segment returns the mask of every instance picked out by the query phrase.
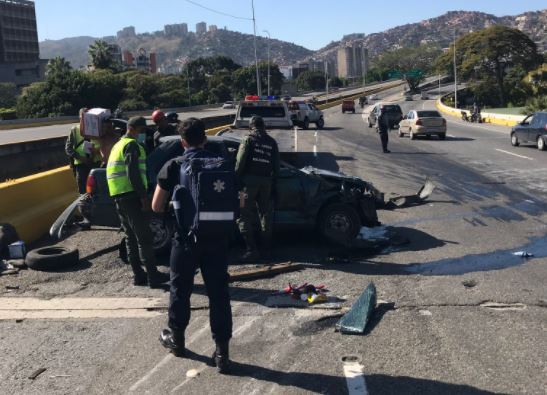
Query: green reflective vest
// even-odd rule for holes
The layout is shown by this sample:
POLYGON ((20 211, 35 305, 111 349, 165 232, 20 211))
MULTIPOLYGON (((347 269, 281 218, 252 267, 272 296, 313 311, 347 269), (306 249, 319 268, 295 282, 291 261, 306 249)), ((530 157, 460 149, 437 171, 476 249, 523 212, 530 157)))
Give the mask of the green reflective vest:
MULTIPOLYGON (((124 155, 124 148, 131 142, 136 142, 136 140, 123 136, 112 148, 108 161, 106 170, 107 176, 107 181, 109 192, 112 197, 122 194, 134 191, 133 187, 128 176, 127 167, 124 155)), ((144 148, 139 144, 140 155, 139 156, 139 169, 144 186, 147 188, 146 163, 146 154, 144 148)))
MULTIPOLYGON (((87 155, 84 150, 84 137, 81 135, 79 126, 75 126, 70 130, 73 135, 73 140, 74 148, 75 152, 79 155, 79 158, 83 158, 87 155)), ((99 153, 93 155, 93 162, 96 163, 101 162, 101 157, 99 153)), ((96 149, 98 150, 100 146, 97 141, 91 140, 91 142, 96 149)), ((74 165, 78 165, 82 163, 81 159, 75 158, 73 159, 74 165)))

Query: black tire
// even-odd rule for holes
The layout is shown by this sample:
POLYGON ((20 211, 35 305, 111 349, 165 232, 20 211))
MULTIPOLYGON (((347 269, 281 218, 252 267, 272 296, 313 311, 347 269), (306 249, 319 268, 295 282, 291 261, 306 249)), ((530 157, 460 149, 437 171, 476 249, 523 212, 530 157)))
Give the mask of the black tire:
POLYGON ((347 204, 337 203, 329 205, 322 210, 319 216, 318 225, 318 230, 322 236, 328 241, 338 244, 347 244, 355 239, 360 230, 361 224, 360 218, 358 212, 351 206, 347 204))
POLYGON ((439 134, 438 137, 440 140, 444 140, 446 139, 446 135, 444 132, 443 134, 439 134))
POLYGON ((25 262, 28 267, 35 270, 44 271, 66 269, 75 266, 79 263, 79 251, 75 248, 68 248, 60 246, 54 246, 50 247, 45 247, 36 249, 29 252, 26 257, 25 262))
POLYGON ((511 145, 517 147, 520 145, 519 140, 518 142, 518 138, 515 133, 512 133, 511 136, 511 145))
POLYGON ((323 118, 322 117, 317 121, 316 126, 317 129, 322 129, 324 127, 324 123, 325 123, 323 118))
POLYGON ((150 227, 152 231, 153 239, 153 247, 156 255, 160 255, 165 253, 170 250, 172 238, 175 232, 174 228, 174 224, 172 219, 168 217, 166 218, 162 216, 152 215, 150 219, 150 227))
POLYGON ((303 126, 302 126, 304 130, 308 130, 309 128, 309 120, 307 117, 304 119, 303 126))
POLYGON ((537 139, 537 146, 538 150, 543 151, 545 151, 547 149, 545 141, 540 135, 537 139))

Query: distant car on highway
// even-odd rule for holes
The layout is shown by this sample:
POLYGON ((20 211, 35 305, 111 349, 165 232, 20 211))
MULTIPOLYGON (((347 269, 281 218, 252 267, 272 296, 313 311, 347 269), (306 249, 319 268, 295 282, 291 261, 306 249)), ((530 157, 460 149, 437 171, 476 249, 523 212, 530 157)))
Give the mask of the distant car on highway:
POLYGON ((369 97, 369 101, 375 100, 379 100, 379 96, 376 94, 371 94, 369 97))
POLYGON ((288 103, 288 108, 291 114, 291 119, 294 125, 301 127, 306 130, 309 129, 310 123, 314 123, 318 129, 323 128, 324 124, 324 119, 322 111, 313 104, 302 101, 292 101, 288 103))
POLYGON ((401 107, 396 104, 387 104, 379 103, 374 106, 368 117, 368 126, 371 128, 377 124, 377 119, 382 109, 386 112, 389 122, 389 128, 391 129, 398 128, 399 122, 403 119, 402 111, 401 107))
POLYGON ((413 101, 413 95, 410 93, 405 93, 405 96, 404 94, 405 101, 413 101))
POLYGON ((343 100, 342 103, 342 113, 349 112, 355 113, 355 101, 353 100, 343 100))
POLYGON ((261 100, 257 95, 247 95, 244 100, 240 102, 233 126, 236 128, 248 128, 250 119, 255 115, 260 116, 264 119, 265 125, 268 128, 291 128, 293 125, 287 102, 279 100, 261 100))
POLYGON ((421 100, 429 100, 429 96, 426 91, 421 91, 420 96, 421 100))
POLYGON ((412 110, 400 121, 398 135, 402 138, 407 132, 411 140, 414 140, 416 136, 423 135, 427 137, 434 135, 438 136, 439 139, 444 140, 446 137, 446 133, 447 125, 446 121, 438 111, 434 110, 412 110))
POLYGON ((511 144, 514 146, 518 146, 522 143, 535 143, 537 148, 543 151, 547 149, 547 112, 537 112, 527 116, 524 120, 512 128, 511 133, 511 144))
POLYGON ((293 98, 289 95, 286 95, 282 97, 282 100, 285 101, 289 101, 293 98))
POLYGON ((223 104, 222 109, 235 109, 236 107, 236 103, 232 101, 228 101, 223 104))

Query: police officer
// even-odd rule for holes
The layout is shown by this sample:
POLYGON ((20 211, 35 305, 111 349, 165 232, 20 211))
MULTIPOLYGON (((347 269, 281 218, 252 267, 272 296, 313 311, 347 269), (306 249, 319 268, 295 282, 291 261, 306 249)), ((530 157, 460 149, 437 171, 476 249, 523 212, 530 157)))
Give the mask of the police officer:
MULTIPOLYGON (((229 369, 229 341, 232 335, 232 316, 228 283, 229 278, 227 268, 228 234, 225 239, 219 238, 213 240, 190 237, 182 230, 178 230, 173 240, 170 261, 171 278, 170 299, 168 314, 168 329, 161 332, 160 339, 161 344, 177 356, 185 356, 185 331, 190 319, 190 301, 196 268, 200 268, 207 291, 210 305, 210 323, 212 334, 216 347, 212 357, 212 363, 217 366, 220 373, 227 373, 229 369)), ((182 162, 194 158, 213 158, 218 156, 203 149, 206 142, 205 127, 203 121, 196 118, 189 118, 181 123, 178 128, 185 151, 183 157, 176 158, 167 162, 157 176, 157 184, 152 203, 152 209, 156 212, 163 212, 174 189, 180 182, 180 168, 182 162)))
POLYGON ((382 108, 377 120, 377 124, 378 132, 380 136, 383 152, 384 153, 389 153, 392 152, 388 150, 388 143, 389 139, 388 135, 389 127, 389 120, 387 115, 384 109, 382 108))
POLYGON ((243 190, 241 192, 245 200, 240 212, 240 217, 238 221, 240 232, 246 244, 246 251, 241 258, 241 262, 251 262, 259 258, 259 254, 255 238, 253 223, 258 211, 261 228, 261 240, 264 252, 268 254, 271 247, 273 214, 272 198, 275 194, 275 190, 279 169, 279 152, 277 142, 270 136, 266 132, 263 118, 259 116, 253 116, 250 121, 250 133, 239 146, 235 170, 238 181, 243 190))
POLYGON ((159 288, 162 283, 167 281, 167 277, 156 269, 156 261, 153 248, 153 238, 145 212, 149 209, 149 200, 147 196, 146 155, 144 148, 137 141, 138 135, 145 132, 146 122, 143 117, 132 117, 127 124, 127 132, 112 148, 107 164, 107 181, 110 195, 114 198, 122 226, 126 235, 126 243, 129 262, 134 274, 134 285, 141 286, 148 284, 151 288, 159 288), (143 270, 141 263, 146 267, 147 273, 143 270))
MULTIPOLYGON (((86 182, 91 169, 100 167, 101 160, 98 142, 82 137, 80 126, 78 125, 71 128, 70 132, 65 145, 65 152, 70 159, 76 180, 79 193, 82 195, 86 193, 86 182)), ((80 122, 82 119, 84 113, 88 110, 85 108, 81 108, 79 112, 80 122)))

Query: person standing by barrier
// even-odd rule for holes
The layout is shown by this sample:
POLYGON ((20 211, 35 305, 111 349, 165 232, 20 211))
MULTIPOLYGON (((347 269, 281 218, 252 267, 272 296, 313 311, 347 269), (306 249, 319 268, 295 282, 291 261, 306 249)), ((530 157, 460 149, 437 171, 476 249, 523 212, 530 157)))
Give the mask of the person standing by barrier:
POLYGON ((150 205, 147 193, 148 183, 146 175, 146 154, 144 148, 137 141, 138 135, 145 132, 146 120, 142 117, 132 117, 127 124, 127 132, 112 148, 106 168, 108 186, 110 195, 115 201, 119 217, 126 236, 126 243, 128 259, 134 274, 134 285, 141 286, 148 284, 151 288, 159 288, 167 279, 165 275, 157 270, 153 246, 153 236, 149 225, 147 212, 150 205), (147 273, 143 270, 141 263, 145 266, 147 273))
POLYGON ((251 132, 242 142, 239 147, 235 169, 239 184, 243 188, 241 193, 244 198, 244 205, 241 209, 238 223, 241 234, 246 244, 246 251, 239 261, 244 262, 252 262, 258 259, 260 255, 256 243, 253 224, 258 212, 260 218, 261 240, 263 251, 267 257, 270 253, 272 238, 273 218, 275 189, 279 172, 280 161, 277 141, 266 133, 264 119, 259 116, 253 116, 249 124, 251 132))
POLYGON ((160 343, 177 356, 181 357, 185 355, 185 331, 190 321, 190 299, 194 283, 195 270, 199 267, 205 284, 210 306, 210 323, 212 335, 216 346, 211 362, 217 367, 220 373, 227 373, 229 369, 229 342, 232 336, 232 316, 228 283, 229 281, 227 258, 230 233, 233 229, 235 217, 235 208, 238 203, 234 172, 229 166, 229 162, 204 149, 206 141, 204 121, 196 118, 189 118, 181 123, 178 129, 185 151, 183 156, 167 162, 157 176, 157 184, 152 203, 152 209, 156 212, 164 212, 171 195, 177 221, 177 231, 173 239, 170 262, 171 276, 170 300, 168 314, 168 329, 163 330, 160 336, 160 343))
POLYGON ((383 153, 388 153, 392 152, 388 149, 389 135, 388 137, 389 127, 389 120, 387 115, 384 109, 382 108, 377 120, 377 127, 378 131, 381 141, 383 153))
MULTIPOLYGON (((81 195, 86 194, 86 182, 91 169, 100 167, 101 159, 99 149, 99 143, 84 137, 81 132, 80 126, 76 125, 71 128, 70 132, 65 144, 65 152, 69 158, 76 180, 79 193, 81 195)), ((88 109, 82 108, 79 112, 80 121, 83 119, 83 115, 88 109)))

